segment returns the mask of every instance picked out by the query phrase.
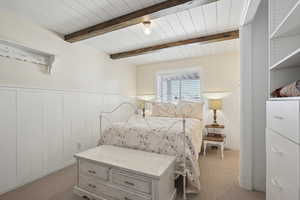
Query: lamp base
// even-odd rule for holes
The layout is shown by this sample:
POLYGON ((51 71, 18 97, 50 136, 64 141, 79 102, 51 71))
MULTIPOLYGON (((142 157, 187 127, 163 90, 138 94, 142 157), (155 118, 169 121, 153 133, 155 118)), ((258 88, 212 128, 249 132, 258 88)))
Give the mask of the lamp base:
POLYGON ((214 120, 212 124, 212 125, 216 126, 220 125, 217 123, 217 111, 215 108, 213 111, 213 120, 214 120))

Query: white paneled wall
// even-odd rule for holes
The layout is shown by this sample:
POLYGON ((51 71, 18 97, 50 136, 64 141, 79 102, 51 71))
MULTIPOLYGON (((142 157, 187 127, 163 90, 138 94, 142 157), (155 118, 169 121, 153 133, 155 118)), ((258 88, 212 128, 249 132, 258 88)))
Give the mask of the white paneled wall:
POLYGON ((33 89, 16 88, 0 87, 0 178, 0 193, 2 193, 39 178, 73 163, 73 154, 95 146, 99 137, 99 114, 101 110, 108 111, 121 102, 129 99, 119 95, 82 92, 33 89))
POLYGON ((63 99, 64 101, 63 95, 59 94, 44 93, 44 132, 44 137, 46 141, 44 144, 46 144, 45 154, 44 159, 46 165, 45 166, 46 174, 56 170, 60 168, 64 162, 64 155, 61 153, 64 152, 64 104, 63 99))
POLYGON ((16 160, 17 152, 17 147, 16 143, 17 137, 17 125, 16 127, 17 119, 16 110, 17 106, 16 99, 16 91, 8 90, 0 90, 0 160, 1 158, 0 165, 0 191, 5 191, 13 187, 17 184, 17 158, 16 160))

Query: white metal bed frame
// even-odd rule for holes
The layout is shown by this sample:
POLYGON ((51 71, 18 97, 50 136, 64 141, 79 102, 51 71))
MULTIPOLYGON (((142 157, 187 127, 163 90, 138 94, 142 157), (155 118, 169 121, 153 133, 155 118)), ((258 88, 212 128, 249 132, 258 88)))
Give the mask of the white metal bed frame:
MULTIPOLYGON (((179 120, 182 122, 183 146, 183 157, 184 157, 182 165, 182 170, 176 170, 175 173, 175 180, 180 176, 184 177, 183 178, 183 200, 185 200, 187 199, 186 190, 186 180, 187 176, 186 161, 186 121, 185 117, 182 117, 182 120, 179 120)), ((126 121, 126 124, 132 115, 134 115, 138 114, 138 109, 136 105, 132 103, 128 102, 124 102, 116 106, 112 111, 106 112, 101 112, 100 115, 99 119, 100 127, 100 139, 102 135, 103 122, 102 121, 104 118, 108 120, 108 122, 112 124, 111 120, 105 116, 111 114, 117 111, 122 107, 126 105, 128 105, 133 109, 133 113, 134 114, 130 115, 126 121)), ((176 121, 169 127, 168 127, 167 131, 169 131, 175 124, 179 122, 179 121, 176 121)), ((150 127, 146 120, 145 121, 149 127, 150 127)))

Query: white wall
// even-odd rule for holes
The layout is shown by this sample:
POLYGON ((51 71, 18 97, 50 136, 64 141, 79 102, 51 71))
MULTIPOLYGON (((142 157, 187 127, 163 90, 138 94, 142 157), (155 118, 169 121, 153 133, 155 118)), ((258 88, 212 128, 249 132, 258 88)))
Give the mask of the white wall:
POLYGON ((6 39, 20 43, 32 48, 51 53, 57 55, 57 60, 54 65, 54 73, 52 76, 42 72, 46 69, 42 66, 0 57, 0 85, 15 85, 25 87, 45 88, 56 89, 71 89, 129 95, 135 95, 135 66, 124 64, 118 61, 111 60, 107 55, 85 45, 78 43, 71 44, 63 41, 59 36, 43 28, 23 19, 17 17, 13 14, 2 11, 0 13, 0 39, 6 39))
MULTIPOLYGON (((137 78, 137 95, 150 94, 156 94, 156 73, 160 71, 179 70, 186 68, 196 68, 199 70, 201 78, 201 91, 230 91, 231 95, 223 100, 223 111, 218 113, 218 120, 226 126, 225 132, 227 135, 227 147, 233 149, 239 149, 240 133, 240 125, 239 116, 240 118, 239 99, 240 94, 239 88, 240 74, 239 57, 239 53, 235 52, 236 53, 229 53, 182 60, 138 66, 136 74, 137 78)), ((206 108, 205 116, 205 123, 212 123, 212 112, 206 108)))
POLYGON ((262 0, 255 16, 255 17, 251 23, 246 25, 241 28, 241 92, 241 158, 241 168, 240 185, 246 188, 261 191, 265 191, 266 183, 266 163, 265 138, 266 116, 266 101, 268 97, 268 37, 268 0, 262 0))
POLYGON ((32 48, 55 54, 57 58, 53 75, 46 74, 43 66, 0 57, 0 170, 0 193, 7 191, 46 175, 74 162, 73 157, 74 153, 95 146, 99 137, 99 126, 98 117, 101 110, 109 110, 124 100, 129 100, 126 96, 135 95, 135 78, 135 66, 124 64, 110 60, 107 55, 80 44, 70 44, 63 41, 59 36, 32 23, 1 10, 0 15, 0 39, 6 39, 20 43, 32 48))
POLYGON ((250 23, 249 25, 245 25, 240 29, 240 33, 241 59, 241 113, 241 132, 240 139, 241 137, 240 160, 240 185, 247 189, 252 190, 252 145, 253 147, 252 138, 252 119, 253 121, 252 114, 252 93, 249 91, 252 91, 252 76, 249 75, 252 74, 252 36, 251 38, 252 28, 250 23))

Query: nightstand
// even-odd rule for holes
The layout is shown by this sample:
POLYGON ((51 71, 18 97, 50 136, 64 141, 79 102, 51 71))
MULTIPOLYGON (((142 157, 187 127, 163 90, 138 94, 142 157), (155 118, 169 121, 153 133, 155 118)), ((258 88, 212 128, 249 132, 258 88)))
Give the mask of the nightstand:
POLYGON ((217 125, 213 124, 211 125, 207 125, 205 126, 206 132, 206 134, 203 139, 204 149, 203 153, 205 157, 206 155, 206 151, 207 145, 216 145, 220 146, 221 152, 221 157, 223 160, 224 156, 224 149, 226 138, 226 137, 223 131, 224 131, 225 126, 223 125, 217 125))

